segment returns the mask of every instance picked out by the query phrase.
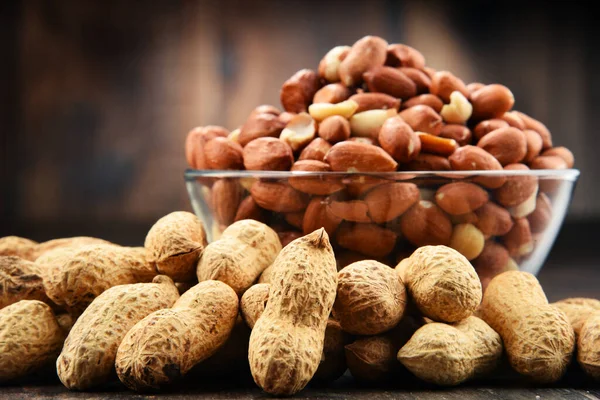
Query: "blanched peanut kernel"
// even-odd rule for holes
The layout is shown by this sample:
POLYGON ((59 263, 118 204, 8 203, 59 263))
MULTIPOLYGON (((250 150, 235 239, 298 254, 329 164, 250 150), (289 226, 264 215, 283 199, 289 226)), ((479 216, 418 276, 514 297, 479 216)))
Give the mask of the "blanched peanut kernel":
POLYGON ((352 135, 360 137, 367 137, 376 138, 382 125, 387 119, 397 115, 397 110, 393 109, 389 109, 385 110, 382 109, 378 110, 369 110, 354 114, 350 119, 350 126, 352 135))
POLYGON ((349 119, 355 112, 358 107, 358 105, 355 101, 351 100, 347 100, 336 104, 322 103, 315 103, 309 106, 308 110, 310 115, 317 121, 321 121, 330 116, 335 115, 340 115, 347 119, 349 119))
POLYGON ((292 118, 292 119, 283 130, 280 135, 281 140, 289 144, 292 150, 296 151, 306 146, 315 138, 316 130, 316 123, 310 115, 306 113, 301 113, 292 118))
POLYGON ((340 80, 338 69, 341 62, 343 60, 350 50, 350 46, 336 46, 329 51, 320 62, 318 70, 320 76, 326 80, 330 82, 336 82, 340 80))
POLYGON ((473 109, 472 105, 462 93, 458 91, 453 91, 450 96, 450 103, 443 106, 440 114, 446 123, 465 124, 467 120, 471 117, 473 109))

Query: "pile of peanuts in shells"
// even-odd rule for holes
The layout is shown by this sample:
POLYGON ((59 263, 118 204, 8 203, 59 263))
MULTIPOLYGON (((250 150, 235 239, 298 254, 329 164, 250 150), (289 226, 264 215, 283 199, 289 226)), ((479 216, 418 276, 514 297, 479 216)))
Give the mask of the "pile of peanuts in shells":
POLYGON ((294 395, 312 382, 326 386, 348 372, 360 383, 405 385, 421 382, 442 386, 453 386, 471 380, 518 374, 535 384, 557 383, 567 372, 600 382, 600 300, 588 298, 570 298, 551 304, 534 275, 517 270, 503 272, 491 279, 485 291, 472 263, 458 251, 443 245, 422 246, 394 268, 374 260, 356 261, 338 271, 333 247, 324 228, 320 228, 283 246, 276 232, 266 224, 250 219, 238 221, 226 228, 219 239, 208 244, 203 224, 193 213, 177 211, 160 218, 148 232, 143 247, 126 247, 91 237, 62 238, 40 243, 16 236, 0 238, 0 384, 21 384, 25 380, 55 374, 69 390, 92 391, 119 380, 127 388, 141 392, 175 389, 187 380, 201 393, 204 381, 218 377, 234 379, 251 376, 261 389, 272 395, 294 395))
MULTIPOLYGON (((272 395, 293 395, 312 383, 327 385, 347 372, 360 383, 404 385, 415 381, 442 386, 509 375, 540 384, 556 383, 569 373, 600 382, 600 299, 571 298, 550 304, 536 277, 518 269, 517 262, 531 251, 533 235, 542 232, 551 216, 551 184, 546 187, 534 177, 488 176, 473 182, 455 181, 438 187, 429 197, 413 183, 354 180, 324 180, 298 176, 288 180, 202 180, 220 232, 210 244, 203 222, 194 214, 178 210, 159 219, 148 231, 143 247, 127 247, 92 237, 60 238, 41 243, 15 236, 0 238, 0 384, 17 384, 54 373, 69 390, 92 391, 117 381, 137 392, 172 390, 187 381, 200 391, 209 378, 250 376, 261 389, 272 395), (399 238, 410 244, 397 251, 399 238)), ((322 59, 317 72, 302 69, 282 86, 283 112, 269 105, 256 108, 242 127, 230 133, 217 126, 192 130, 185 145, 189 164, 193 169, 225 169, 359 172, 552 169, 573 167, 573 157, 566 148, 552 147, 550 133, 541 122, 512 110, 514 99, 509 89, 500 85, 465 84, 451 73, 430 70, 418 50, 368 35, 349 47, 335 47, 322 59)))
POLYGON ((261 105, 252 111, 242 126, 231 132, 220 126, 197 127, 190 131, 185 144, 187 161, 192 170, 215 170, 335 172, 339 175, 297 176, 283 179, 258 177, 197 179, 216 222, 210 232, 215 238, 232 222, 250 218, 266 223, 278 232, 283 244, 323 227, 329 235, 341 266, 363 259, 375 259, 392 267, 422 245, 446 245, 458 250, 474 264, 485 287, 497 273, 519 268, 536 249, 552 219, 554 194, 560 189, 560 179, 540 179, 526 171, 573 168, 574 156, 566 147, 554 147, 550 133, 544 124, 521 112, 513 110, 515 99, 509 88, 499 84, 465 83, 451 72, 426 68, 424 56, 416 49, 400 44, 390 44, 378 37, 366 36, 351 46, 338 46, 329 51, 319 64, 317 71, 302 69, 283 84, 280 94, 283 111, 271 105, 261 105), (518 176, 482 176, 460 179, 444 174, 450 171, 504 171, 518 176), (438 179, 422 179, 412 171, 432 171, 438 179), (372 176, 393 172, 395 176, 372 176))

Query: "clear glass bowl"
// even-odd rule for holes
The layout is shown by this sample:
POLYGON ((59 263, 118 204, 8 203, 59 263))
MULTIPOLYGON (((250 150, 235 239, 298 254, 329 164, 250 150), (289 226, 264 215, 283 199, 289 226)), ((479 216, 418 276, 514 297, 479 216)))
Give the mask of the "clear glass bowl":
MULTIPOLYGON (((238 217, 244 217, 251 208, 253 216, 272 227, 279 233, 283 243, 302 235, 303 225, 313 229, 316 221, 307 221, 315 212, 306 217, 303 212, 312 200, 329 213, 335 211, 335 221, 328 228, 340 267, 362 258, 374 258, 393 266, 421 244, 448 244, 448 219, 453 233, 457 224, 471 223, 479 229, 486 217, 487 228, 483 229, 485 242, 501 244, 510 251, 510 263, 505 263, 505 250, 498 255, 490 250, 486 255, 472 260, 478 272, 489 268, 498 273, 507 268, 517 268, 535 274, 539 272, 556 238, 568 208, 579 173, 576 169, 563 170, 443 171, 371 173, 310 172, 186 170, 185 175, 186 185, 194 211, 205 224, 209 241, 217 239, 222 231, 238 217), (461 215, 450 215, 435 204, 441 200, 436 195, 438 188, 453 182, 468 182, 476 185, 488 192, 489 200, 498 203, 500 199, 499 191, 490 188, 485 180, 494 179, 514 182, 525 179, 537 179, 538 189, 536 196, 529 196, 529 205, 523 204, 518 208, 502 207, 518 217, 527 213, 535 206, 536 210, 526 216, 527 222, 520 221, 518 232, 493 237, 489 232, 490 218, 480 209, 461 215), (393 198, 394 206, 393 218, 382 223, 368 222, 371 214, 386 215, 386 203, 369 203, 372 209, 365 208, 364 198, 371 191, 386 184, 395 182, 412 183, 419 189, 417 205, 422 208, 433 207, 438 209, 433 218, 422 223, 418 219, 419 213, 406 211, 396 218, 401 199, 393 198), (305 188, 312 192, 338 190, 330 196, 298 192, 291 186, 305 188), (360 229, 362 237, 347 237, 360 229), (502 265, 484 265, 498 263, 500 257, 502 265), (528 240, 527 225, 531 234, 528 240), (256 202, 266 208, 256 207, 256 202), (254 195, 257 200, 246 198, 254 195), (244 208, 238 211, 241 202, 244 208), (352 202, 341 204, 332 202, 352 202)), ((379 189, 379 194, 386 196, 385 189, 379 189)), ((465 195, 464 201, 468 207, 469 198, 465 195)), ((501 210, 505 220, 507 213, 501 210)))

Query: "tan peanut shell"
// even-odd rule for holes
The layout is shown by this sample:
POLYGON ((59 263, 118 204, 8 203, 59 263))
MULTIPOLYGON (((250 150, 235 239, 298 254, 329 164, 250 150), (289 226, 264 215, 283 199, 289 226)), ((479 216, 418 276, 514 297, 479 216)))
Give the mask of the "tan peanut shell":
MULTIPOLYGON (((66 298, 65 287, 60 281, 62 276, 61 274, 62 268, 73 256, 77 251, 78 247, 57 247, 42 254, 35 262, 43 279, 44 291, 51 301, 56 304, 55 299, 61 299, 66 298)), ((60 300, 61 304, 65 302, 60 300)))
MULTIPOLYGON (((346 371, 346 365, 344 353, 344 347, 349 341, 350 336, 343 331, 338 321, 328 319, 324 342, 323 354, 318 368, 313 379, 322 382, 328 382, 333 381, 341 376, 346 371)), ((242 297, 240 303, 241 313, 248 327, 252 329, 258 319, 263 313, 267 303, 270 285, 265 283, 259 283, 249 288, 242 297)))
POLYGON ((29 261, 35 261, 38 254, 38 243, 26 238, 15 236, 8 236, 0 238, 0 256, 16 256, 29 261))
POLYGON ((252 329, 258 319, 264 311, 269 297, 269 289, 270 285, 267 283, 260 283, 250 287, 242 296, 240 302, 240 309, 244 320, 250 329, 252 329))
POLYGON ((573 329, 566 315, 556 307, 548 304, 546 297, 537 279, 531 274, 521 271, 509 271, 498 275, 492 279, 487 288, 479 312, 482 318, 502 337, 509 362, 514 370, 540 383, 548 383, 557 381, 562 377, 570 363, 575 344, 575 337, 573 329))
POLYGON ((339 322, 343 330, 351 334, 366 335, 374 335, 387 331, 396 326, 403 316, 407 299, 404 285, 397 271, 383 264, 373 260, 366 260, 356 262, 345 267, 338 274, 338 283, 337 294, 333 309, 334 318, 339 322))
POLYGON ((152 283, 146 283, 122 285, 110 288, 97 297, 77 320, 66 340, 61 353, 56 363, 58 376, 63 384, 69 389, 86 390, 107 382, 114 372, 115 359, 118 347, 129 329, 148 314, 161 309, 171 307, 179 297, 178 291, 171 279, 163 275, 154 278, 152 283))
POLYGON ((240 295, 252 285, 263 271, 272 264, 281 249, 281 243, 275 231, 267 225, 254 220, 241 220, 231 225, 224 230, 220 239, 208 245, 204 251, 197 266, 197 276, 199 281, 212 280, 219 280, 229 285, 240 295))
POLYGON ((39 300, 23 300, 0 309, 0 383, 8 382, 25 376, 47 365, 55 360, 60 350, 64 340, 64 334, 49 306, 39 300))
POLYGON ((238 299, 233 289, 220 281, 205 281, 198 284, 182 295, 175 303, 172 308, 155 311, 134 325, 126 334, 118 349, 115 364, 118 377, 129 388, 138 391, 157 389, 172 382, 185 375, 191 368, 214 354, 227 340, 234 326, 238 313, 238 299))
POLYGON ((492 372, 499 363, 503 350, 501 338, 493 329, 482 320, 473 315, 463 320, 451 325, 440 323, 429 323, 417 330, 407 344, 401 348, 398 354, 398 360, 420 379, 439 385, 449 386, 456 385, 475 377, 481 377, 492 372))
POLYGON ((600 312, 600 300, 588 298, 569 298, 554 303, 552 304, 562 310, 567 316, 575 332, 576 336, 579 335, 582 328, 588 318, 594 314, 600 312))
POLYGON ((345 347, 347 364, 353 377, 361 382, 372 383, 384 382, 391 378, 391 375, 397 375, 398 370, 401 366, 396 359, 396 355, 398 348, 395 344, 391 334, 383 334, 381 335, 371 336, 358 339, 345 347))
POLYGON ((81 314, 93 299, 109 288, 118 285, 151 281, 157 273, 153 264, 148 263, 145 256, 146 252, 144 248, 133 248, 102 244, 84 246, 74 249, 64 249, 56 255, 57 260, 65 262, 43 273, 45 291, 49 298, 59 306, 64 306, 70 314, 77 316, 81 314))
POLYGON ((146 237, 144 245, 148 252, 148 261, 155 263, 159 273, 166 275, 177 281, 193 280, 197 260, 207 243, 206 234, 202 222, 192 213, 179 211, 171 213, 159 219, 151 228, 146 237))
POLYGON ((567 304, 580 306, 592 308, 596 309, 600 309, 600 300, 592 298, 587 298, 578 297, 574 298, 568 298, 558 301, 554 303, 555 305, 562 304, 567 304))
POLYGON ((43 277, 45 292, 53 291, 51 298, 61 298, 65 297, 64 291, 59 287, 60 271, 64 264, 66 264, 73 256, 77 251, 78 247, 58 247, 44 253, 34 261, 43 277), (51 285, 52 289, 48 286, 51 285))
POLYGON ((272 274, 273 270, 272 265, 271 265, 265 269, 261 274, 258 279, 257 283, 270 283, 272 278, 272 274))
POLYGON ((60 268, 64 264, 77 252, 78 247, 58 247, 44 253, 34 261, 38 267, 41 273, 45 275, 50 273, 52 270, 56 270, 60 268))
POLYGON ((0 309, 17 302, 21 300, 38 300, 49 304, 50 302, 45 292, 43 284, 43 279, 38 266, 34 263, 15 256, 0 256, 0 309))
POLYGON ((397 354, 400 348, 404 346, 413 335, 425 322, 423 318, 406 315, 395 328, 384 334, 358 338, 352 343, 345 347, 346 361, 351 374, 356 379, 362 382, 369 383, 379 383, 400 378, 408 377, 408 373, 399 362, 397 358, 397 354))
POLYGON ((315 374, 321 359, 327 322, 335 299, 337 283, 337 273, 335 257, 327 234, 324 229, 319 229, 288 244, 280 253, 274 263, 272 281, 266 309, 255 325, 250 337, 249 358, 252 376, 257 384, 266 392, 277 395, 291 395, 303 389, 315 374))
POLYGON ((480 281, 473 267, 467 259, 457 251, 445 246, 424 246, 419 248, 410 256, 408 265, 405 272, 406 282, 409 294, 416 305, 423 315, 436 321, 447 322, 457 322, 470 316, 480 304, 482 297, 482 289, 480 281))
POLYGON ((105 240, 93 237, 81 236, 73 237, 53 239, 45 242, 40 243, 38 247, 37 252, 38 257, 40 257, 46 253, 55 249, 62 248, 71 248, 75 249, 84 246, 95 244, 113 244, 105 240))
POLYGON ((593 316, 589 317, 581 329, 577 347, 577 359, 582 369, 592 378, 597 381, 600 381, 600 312, 596 312, 593 316))

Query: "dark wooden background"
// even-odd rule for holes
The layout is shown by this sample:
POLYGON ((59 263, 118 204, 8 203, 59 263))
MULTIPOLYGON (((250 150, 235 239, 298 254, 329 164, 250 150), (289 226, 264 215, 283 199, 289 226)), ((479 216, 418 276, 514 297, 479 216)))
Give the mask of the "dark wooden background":
POLYGON ((171 211, 190 208, 183 181, 184 162, 183 145, 187 131, 196 125, 221 124, 231 129, 241 124, 252 108, 261 103, 278 104, 279 85, 301 67, 315 68, 323 54, 334 45, 351 44, 366 33, 380 35, 392 42, 404 42, 420 49, 432 67, 452 70, 466 81, 501 82, 510 87, 516 95, 516 107, 546 122, 557 144, 568 146, 575 153, 577 166, 582 172, 565 228, 550 262, 562 279, 569 262, 589 265, 589 272, 567 284, 583 292, 586 284, 600 287, 597 251, 591 243, 600 235, 600 150, 598 136, 600 101, 600 27, 586 2, 336 0, 332 1, 198 0, 117 1, 59 0, 0 1, 0 236, 15 234, 43 241, 53 237, 84 234, 103 237, 124 244, 141 244, 149 227, 159 217, 171 211))

